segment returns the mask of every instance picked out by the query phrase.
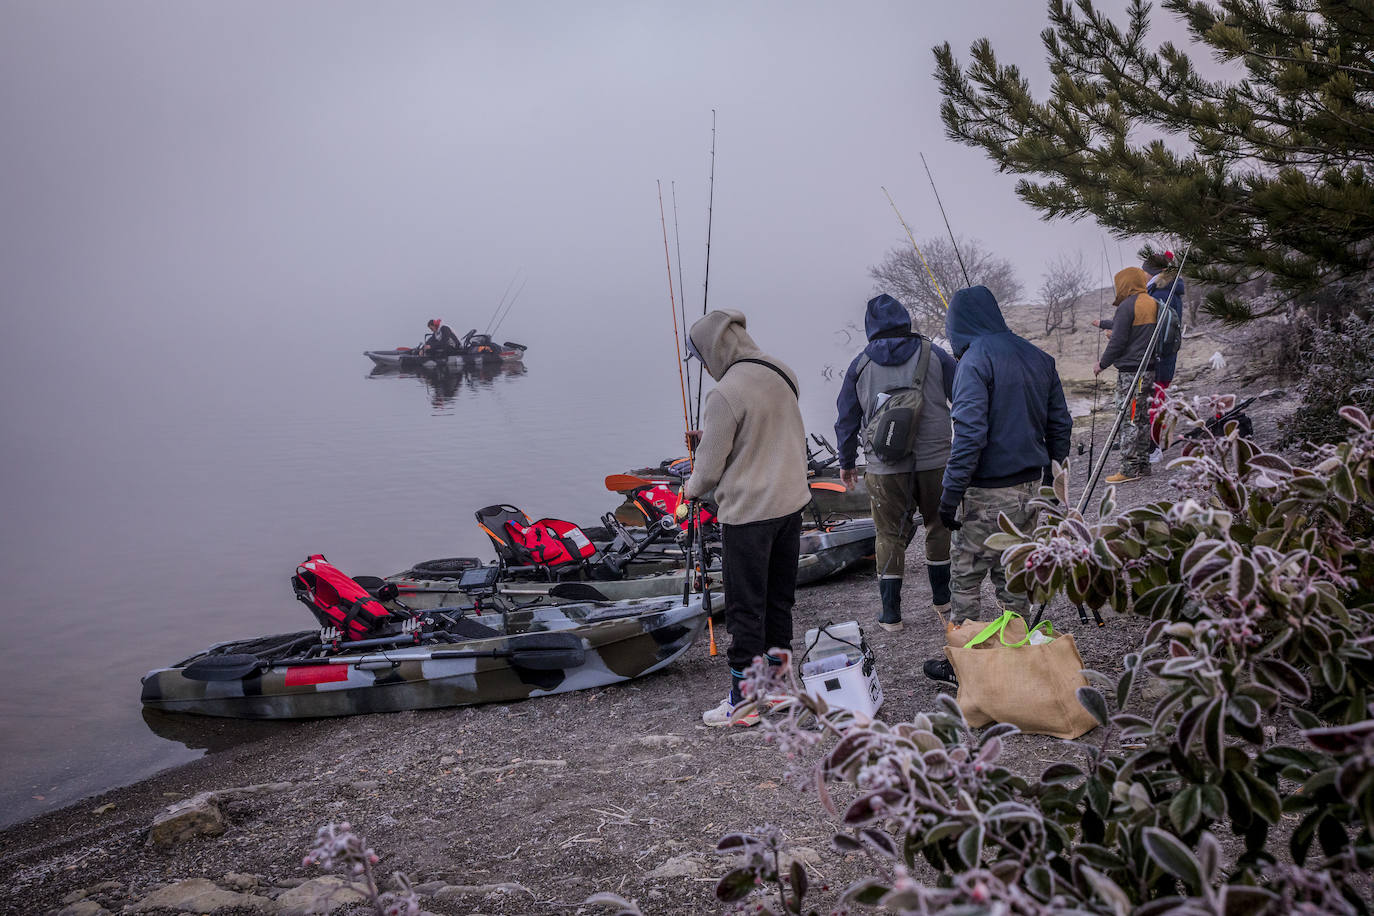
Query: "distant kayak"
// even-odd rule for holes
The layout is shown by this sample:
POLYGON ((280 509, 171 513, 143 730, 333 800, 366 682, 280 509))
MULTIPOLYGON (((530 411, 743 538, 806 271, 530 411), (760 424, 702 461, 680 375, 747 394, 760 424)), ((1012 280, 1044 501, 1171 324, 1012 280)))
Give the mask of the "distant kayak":
POLYGON ((699 595, 686 604, 677 599, 546 605, 475 615, 468 609, 424 614, 422 626, 412 632, 335 647, 320 641, 318 630, 219 644, 176 664, 149 672, 142 680, 142 702, 145 708, 210 716, 263 719, 294 719, 504 702, 608 685, 643 676, 670 664, 691 646, 705 626, 706 615, 699 595))
POLYGON ((467 367, 523 362, 526 347, 508 343, 491 350, 436 357, 418 353, 410 348, 397 348, 393 350, 374 350, 363 352, 377 368, 402 371, 443 368, 456 369, 467 367))

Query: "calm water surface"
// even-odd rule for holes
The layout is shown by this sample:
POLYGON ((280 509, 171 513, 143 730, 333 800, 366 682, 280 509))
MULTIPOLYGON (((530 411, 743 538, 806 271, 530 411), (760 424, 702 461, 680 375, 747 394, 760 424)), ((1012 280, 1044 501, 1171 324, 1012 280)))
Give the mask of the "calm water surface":
MULTIPOLYGON (((472 518, 475 508, 506 501, 529 512, 591 524, 619 501, 601 484, 604 476, 680 453, 682 420, 676 371, 631 333, 624 342, 600 340, 594 353, 516 329, 502 335, 531 345, 524 369, 434 379, 374 374, 360 350, 396 340, 330 347, 214 348, 154 359, 136 348, 92 354, 57 368, 38 357, 12 367, 5 424, 13 433, 0 442, 6 511, 0 553, 12 650, 0 709, 0 824, 4 826, 290 724, 142 715, 139 676, 217 641, 309 627, 313 618, 293 599, 288 580, 298 562, 319 551, 350 574, 386 575, 429 557, 493 554, 472 518)), ((831 356, 782 351, 802 377, 807 428, 829 434, 837 380, 823 381, 819 368, 831 356)), ((654 350, 672 346, 664 330, 654 350)))

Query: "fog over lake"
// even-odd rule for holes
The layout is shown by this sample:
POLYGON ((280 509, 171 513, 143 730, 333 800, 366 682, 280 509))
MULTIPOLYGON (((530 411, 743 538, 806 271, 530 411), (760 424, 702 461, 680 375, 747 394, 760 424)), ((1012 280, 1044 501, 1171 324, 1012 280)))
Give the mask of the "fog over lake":
POLYGON ((682 417, 657 185, 661 178, 673 261, 680 241, 687 320, 702 313, 712 132, 717 125, 708 305, 743 310, 760 345, 798 371, 809 430, 830 436, 838 376, 863 342, 844 331, 874 292, 867 268, 907 239, 880 188, 886 186, 920 239, 945 231, 918 155, 924 151, 955 230, 1010 259, 1033 291, 1048 260, 1065 250, 1101 251, 1101 230, 1092 223, 1043 224, 981 154, 944 139, 930 46, 948 39, 961 57, 983 35, 1042 90, 1044 6, 1034 2, 924 3, 161 3, 75 4, 12 0, 0 7, 0 408, 1 556, 11 654, 0 710, 0 823, 9 823, 194 757, 215 729, 169 741, 142 721, 138 677, 216 641, 309 626, 287 583, 296 563, 318 551, 352 574, 389 574, 428 557, 491 553, 471 514, 492 501, 587 523, 616 504, 602 477, 681 453, 682 417), (504 294, 520 290, 496 337, 528 345, 524 373, 465 376, 440 385, 419 377, 372 377, 363 350, 417 344, 431 316, 462 332, 488 326, 504 294))

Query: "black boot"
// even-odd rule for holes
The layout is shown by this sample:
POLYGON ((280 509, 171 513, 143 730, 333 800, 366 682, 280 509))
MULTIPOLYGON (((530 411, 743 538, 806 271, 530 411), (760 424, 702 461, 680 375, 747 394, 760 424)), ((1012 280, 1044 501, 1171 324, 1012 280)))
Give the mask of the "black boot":
POLYGON ((932 592, 932 602, 938 614, 942 617, 947 616, 951 599, 951 567, 949 563, 942 564, 928 564, 927 569, 932 592))
POLYGON ((899 578, 884 577, 879 579, 879 587, 882 604, 882 609, 879 619, 879 624, 882 629, 891 632, 900 631, 903 627, 901 611, 901 591, 903 580, 899 578))

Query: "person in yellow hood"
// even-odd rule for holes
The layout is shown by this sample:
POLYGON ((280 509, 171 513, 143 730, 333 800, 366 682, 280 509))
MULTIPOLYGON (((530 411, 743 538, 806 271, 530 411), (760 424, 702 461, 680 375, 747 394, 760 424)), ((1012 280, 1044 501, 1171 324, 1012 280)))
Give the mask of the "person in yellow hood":
POLYGON ((747 333, 745 315, 735 310, 713 310, 694 323, 688 333, 688 349, 717 383, 705 398, 693 472, 684 489, 688 499, 713 494, 722 528, 725 614, 730 640, 727 656, 732 676, 730 694, 702 715, 706 726, 757 725, 757 710, 736 718, 734 709, 743 701, 740 686, 744 671, 760 655, 777 664, 769 649, 791 647, 792 618, 803 509, 810 500, 805 451, 805 431, 799 407, 797 378, 790 368, 764 353, 747 333))
POLYGON ((1106 478, 1108 483, 1124 483, 1150 475, 1149 453, 1151 444, 1149 407, 1154 388, 1157 354, 1148 350, 1156 327, 1159 304, 1147 291, 1149 276, 1139 267, 1128 267, 1115 274, 1115 312, 1113 318, 1092 323, 1111 332, 1110 339, 1094 369, 1095 376, 1111 366, 1117 367, 1116 406, 1127 411, 1120 435, 1121 471, 1106 478), (1137 384, 1132 384, 1143 361, 1147 362, 1137 384))

